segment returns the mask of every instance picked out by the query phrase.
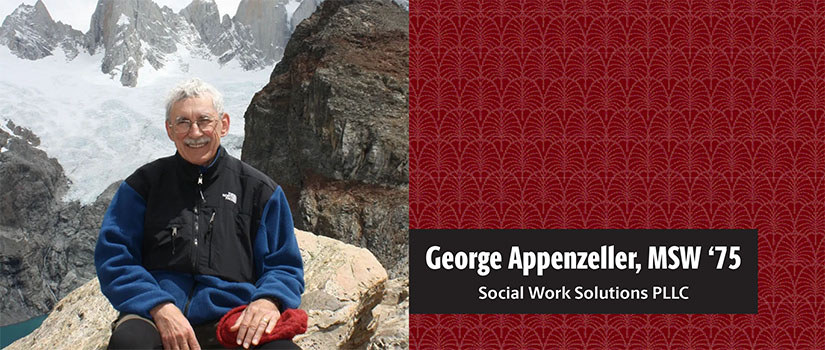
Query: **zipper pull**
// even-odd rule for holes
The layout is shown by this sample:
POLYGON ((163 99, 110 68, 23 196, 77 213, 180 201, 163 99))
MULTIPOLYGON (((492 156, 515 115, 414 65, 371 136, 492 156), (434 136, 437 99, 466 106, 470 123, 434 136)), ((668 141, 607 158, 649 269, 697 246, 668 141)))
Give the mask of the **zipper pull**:
POLYGON ((171 232, 172 240, 172 255, 175 255, 175 239, 177 235, 177 227, 172 227, 172 234, 171 232))
POLYGON ((209 249, 209 254, 208 263, 211 268, 212 265, 212 252, 213 248, 211 243, 212 241, 212 233, 214 218, 215 220, 216 211, 213 211, 209 221, 208 229, 206 233, 205 239, 208 239, 209 249))
POLYGON ((203 173, 200 173, 198 180, 198 188, 202 201, 205 202, 205 198, 202 191, 203 177, 203 173))
POLYGON ((216 211, 213 211, 210 217, 208 224, 208 228, 206 234, 207 237, 211 234, 216 213, 216 211))

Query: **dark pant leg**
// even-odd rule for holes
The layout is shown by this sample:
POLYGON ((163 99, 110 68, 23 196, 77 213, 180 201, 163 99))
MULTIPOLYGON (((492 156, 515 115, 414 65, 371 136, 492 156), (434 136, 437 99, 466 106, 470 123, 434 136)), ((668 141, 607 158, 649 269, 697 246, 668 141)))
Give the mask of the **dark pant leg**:
POLYGON ((291 340, 278 340, 262 344, 253 348, 256 349, 279 350, 292 350, 294 349, 301 350, 301 348, 291 340))
POLYGON ((193 330, 195 334, 202 349, 226 349, 218 342, 216 332, 217 322, 213 322, 208 324, 193 326, 193 330))
POLYGON ((109 343, 108 349, 163 349, 161 337, 153 325, 144 320, 138 319, 130 319, 119 324, 113 331, 109 343))
MULTIPOLYGON (((215 322, 196 326, 192 327, 202 349, 224 349, 222 345, 217 341, 216 329, 218 322, 215 322)), ((282 350, 300 350, 302 349, 290 340, 278 340, 256 346, 251 346, 250 349, 282 350)), ((242 349, 244 348, 239 346, 235 349, 242 349)))

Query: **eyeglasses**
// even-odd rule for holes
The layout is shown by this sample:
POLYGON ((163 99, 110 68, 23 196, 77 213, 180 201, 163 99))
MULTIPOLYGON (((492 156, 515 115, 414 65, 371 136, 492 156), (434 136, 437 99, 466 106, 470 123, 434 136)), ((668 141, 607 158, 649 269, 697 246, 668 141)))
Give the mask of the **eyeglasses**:
MULTIPOLYGON (((175 133, 182 134, 188 133, 191 127, 192 123, 189 119, 184 118, 180 118, 173 123, 170 123, 175 133)), ((216 124, 217 119, 204 117, 199 119, 196 123, 201 132, 207 133, 213 131, 216 124)))

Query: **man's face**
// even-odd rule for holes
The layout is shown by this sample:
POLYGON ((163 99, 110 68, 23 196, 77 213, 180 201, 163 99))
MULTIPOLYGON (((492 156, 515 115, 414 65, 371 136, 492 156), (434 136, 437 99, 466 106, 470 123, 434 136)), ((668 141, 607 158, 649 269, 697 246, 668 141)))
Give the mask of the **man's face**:
POLYGON ((230 121, 229 115, 225 113, 219 116, 213 105, 211 96, 201 96, 187 98, 177 102, 171 108, 168 121, 165 123, 168 137, 173 141, 180 155, 189 162, 196 165, 207 166, 213 160, 220 144, 220 138, 228 134, 230 121), (187 132, 179 133, 175 131, 175 125, 183 121, 187 121, 191 124, 187 132), (201 130, 198 122, 204 123, 207 118, 212 119, 210 126, 212 130, 201 130))

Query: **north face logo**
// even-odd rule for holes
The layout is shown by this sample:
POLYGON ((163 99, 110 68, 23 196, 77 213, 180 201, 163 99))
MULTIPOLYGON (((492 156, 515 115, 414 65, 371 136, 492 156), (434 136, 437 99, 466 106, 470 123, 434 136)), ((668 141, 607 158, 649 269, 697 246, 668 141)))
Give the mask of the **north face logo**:
POLYGON ((223 198, 234 203, 235 205, 237 202, 237 195, 231 192, 228 192, 226 193, 221 196, 225 197, 223 198))

